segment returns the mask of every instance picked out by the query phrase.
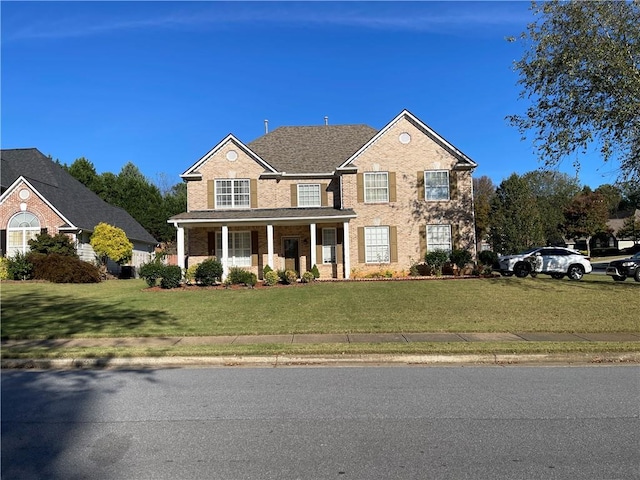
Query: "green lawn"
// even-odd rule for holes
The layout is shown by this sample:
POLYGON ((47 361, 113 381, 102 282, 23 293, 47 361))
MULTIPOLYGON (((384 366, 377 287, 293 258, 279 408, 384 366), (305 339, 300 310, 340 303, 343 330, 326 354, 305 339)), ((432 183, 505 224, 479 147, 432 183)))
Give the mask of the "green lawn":
POLYGON ((581 281, 555 280, 545 276, 524 279, 512 278, 370 282, 334 282, 250 290, 174 290, 150 291, 141 280, 113 280, 98 284, 78 285, 39 283, 2 282, 0 295, 2 312, 1 336, 6 339, 41 338, 144 336, 182 336, 248 334, 390 332, 636 332, 640 331, 638 316, 640 284, 632 281, 617 283, 602 275, 588 275, 581 281))

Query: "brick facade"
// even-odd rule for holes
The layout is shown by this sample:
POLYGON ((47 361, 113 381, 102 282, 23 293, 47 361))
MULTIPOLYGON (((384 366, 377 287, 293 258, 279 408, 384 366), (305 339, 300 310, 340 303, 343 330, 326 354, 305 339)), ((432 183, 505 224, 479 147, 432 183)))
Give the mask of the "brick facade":
POLYGON ((180 218, 185 234, 185 255, 188 259, 187 265, 197 264, 214 253, 207 250, 210 245, 210 233, 220 231, 224 223, 230 231, 250 231, 255 238, 252 248, 256 248, 253 265, 248 268, 261 277, 263 268, 267 263, 267 225, 273 225, 273 269, 285 268, 283 237, 298 238, 300 274, 311 269, 312 228, 316 228, 316 263, 323 277, 344 278, 356 272, 375 270, 407 271, 412 263, 423 260, 427 245, 427 225, 445 225, 450 227, 452 247, 470 250, 475 256, 474 224, 472 190, 472 172, 475 164, 405 110, 357 153, 349 159, 338 159, 346 163, 334 171, 332 178, 314 177, 308 174, 274 174, 233 139, 227 139, 213 149, 211 154, 187 171, 188 212, 180 218), (252 207, 256 212, 266 209, 296 209, 296 184, 320 184, 323 198, 322 207, 332 208, 339 212, 355 211, 355 216, 335 221, 300 217, 297 225, 285 218, 248 222, 228 216, 221 217, 213 204, 212 179, 252 179, 252 207), (389 232, 397 242, 392 249, 391 259, 380 264, 363 261, 361 233, 364 227, 389 226, 389 232), (367 204, 359 195, 358 182, 364 172, 389 172, 389 201, 367 204), (446 171, 450 182, 448 200, 430 201, 424 199, 424 171, 446 171), (337 264, 322 264, 321 228, 337 228, 337 264), (189 212, 199 212, 199 220, 190 221, 189 212), (349 233, 347 239, 342 238, 346 221, 349 233), (342 252, 346 239, 349 245, 348 252, 342 252), (212 222, 207 223, 207 210, 212 222))

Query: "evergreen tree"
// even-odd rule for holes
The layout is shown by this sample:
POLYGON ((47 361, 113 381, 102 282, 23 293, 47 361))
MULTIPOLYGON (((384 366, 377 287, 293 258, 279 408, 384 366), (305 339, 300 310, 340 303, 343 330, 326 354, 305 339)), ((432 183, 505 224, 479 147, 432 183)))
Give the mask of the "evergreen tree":
POLYGON ((544 243, 544 235, 540 217, 535 197, 526 180, 513 173, 509 178, 503 181, 497 189, 491 204, 491 221, 489 237, 493 250, 500 253, 517 253, 534 246, 538 246, 544 243))

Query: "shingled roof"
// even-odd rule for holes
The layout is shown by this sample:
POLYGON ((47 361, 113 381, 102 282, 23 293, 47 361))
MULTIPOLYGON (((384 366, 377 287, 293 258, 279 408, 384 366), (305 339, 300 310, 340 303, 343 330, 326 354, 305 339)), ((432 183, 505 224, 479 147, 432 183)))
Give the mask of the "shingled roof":
POLYGON ((330 173, 357 151, 377 133, 375 129, 366 125, 324 125, 320 126, 308 126, 280 127, 246 145, 270 165, 280 172, 291 174, 324 173, 330 173))
POLYGON ((122 229, 129 239, 150 244, 158 242, 125 210, 107 203, 71 175, 63 168, 35 148, 25 149, 2 149, 0 156, 0 183, 3 192, 22 176, 56 209, 72 224, 66 226, 92 231, 98 223, 104 222, 122 229))

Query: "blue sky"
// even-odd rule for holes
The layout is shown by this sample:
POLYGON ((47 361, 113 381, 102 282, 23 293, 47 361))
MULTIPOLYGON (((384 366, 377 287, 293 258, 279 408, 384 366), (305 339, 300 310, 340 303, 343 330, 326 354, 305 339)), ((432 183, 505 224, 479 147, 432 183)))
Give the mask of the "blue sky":
MULTIPOLYGON (((327 115, 330 124, 366 124, 379 129, 406 108, 479 164, 474 176, 489 175, 496 185, 512 173, 523 173, 541 167, 529 141, 522 143, 519 132, 507 123, 505 116, 526 111, 527 101, 518 99, 520 90, 511 64, 522 56, 521 45, 504 40, 525 30, 532 18, 528 2, 8 2, 1 3, 1 138, 2 148, 35 147, 68 165, 80 156, 92 160, 98 172, 117 172, 131 160, 150 180, 177 183, 182 173, 230 132, 247 144, 264 133, 264 120, 268 118, 270 130, 287 125, 321 125, 327 115)), ((593 187, 615 181, 615 170, 594 157, 583 160, 579 181, 593 187)), ((575 175, 571 160, 566 161, 560 170, 575 175)))

